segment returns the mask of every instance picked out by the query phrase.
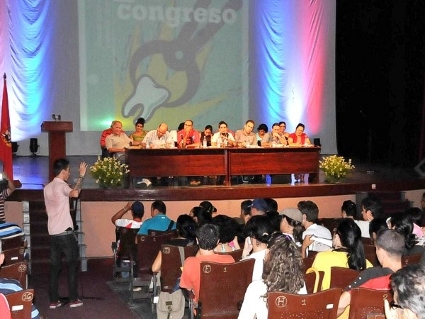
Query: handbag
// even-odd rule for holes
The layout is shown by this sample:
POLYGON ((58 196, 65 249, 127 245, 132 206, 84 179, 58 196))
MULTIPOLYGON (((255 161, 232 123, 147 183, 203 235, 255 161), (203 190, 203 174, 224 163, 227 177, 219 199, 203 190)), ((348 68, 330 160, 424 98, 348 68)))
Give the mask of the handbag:
MULTIPOLYGON (((171 293, 160 291, 158 298, 157 306, 156 304, 157 319, 179 319, 183 318, 184 314, 185 306, 185 298, 182 291, 176 283, 175 290, 171 293)), ((184 250, 183 247, 179 247, 179 251, 181 260, 181 265, 183 266, 185 258, 184 250)), ((177 278, 177 282, 179 282, 181 278, 177 278)))

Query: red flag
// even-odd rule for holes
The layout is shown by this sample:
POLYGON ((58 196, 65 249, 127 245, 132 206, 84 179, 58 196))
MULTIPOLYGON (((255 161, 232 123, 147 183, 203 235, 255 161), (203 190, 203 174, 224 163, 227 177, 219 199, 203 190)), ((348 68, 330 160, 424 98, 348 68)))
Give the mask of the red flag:
POLYGON ((3 163, 3 169, 7 174, 9 179, 13 181, 13 172, 12 153, 11 134, 10 119, 9 115, 8 98, 6 80, 6 74, 4 74, 4 83, 2 105, 1 119, 0 136, 0 159, 3 163))

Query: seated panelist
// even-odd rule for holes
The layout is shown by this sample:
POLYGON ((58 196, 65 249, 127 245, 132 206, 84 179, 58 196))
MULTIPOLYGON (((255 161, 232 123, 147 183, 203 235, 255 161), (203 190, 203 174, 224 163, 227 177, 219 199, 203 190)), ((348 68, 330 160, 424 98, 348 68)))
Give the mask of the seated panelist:
POLYGON ((205 138, 207 141, 207 146, 211 146, 211 142, 213 129, 211 125, 206 125, 203 132, 202 132, 200 136, 200 141, 202 145, 203 142, 205 138))
POLYGON ((100 139, 100 145, 102 153, 102 158, 111 156, 108 151, 106 147, 106 137, 112 133, 112 123, 111 126, 107 129, 103 130, 100 139))
POLYGON ((168 125, 165 123, 161 123, 158 127, 157 129, 149 131, 144 138, 142 142, 142 148, 165 148, 166 142, 170 139, 171 135, 168 131, 168 125))
POLYGON ((253 131, 255 124, 256 123, 252 120, 247 120, 243 128, 239 130, 236 131, 235 136, 235 140, 238 145, 245 147, 248 145, 257 145, 257 140, 256 135, 253 131))
POLYGON ((272 147, 274 143, 275 144, 286 146, 288 145, 288 142, 284 135, 280 135, 280 128, 279 123, 274 123, 272 126, 272 131, 264 135, 261 142, 261 146, 266 147, 272 147))
POLYGON ((219 130, 219 131, 214 134, 211 140, 211 145, 214 146, 225 146, 232 147, 236 144, 234 136, 230 133, 228 131, 228 126, 226 122, 224 121, 220 121, 218 126, 219 130))
POLYGON ((181 148, 195 148, 200 146, 200 134, 193 126, 193 121, 191 120, 186 120, 184 123, 184 128, 177 133, 177 137, 178 147, 181 148))
POLYGON ((129 137, 131 138, 133 142, 132 143, 133 146, 141 146, 143 140, 147 133, 148 132, 144 130, 145 120, 144 118, 138 118, 135 124, 135 131, 132 133, 131 133, 129 137))
POLYGON ((288 139, 289 145, 294 146, 308 146, 312 145, 311 141, 306 133, 304 133, 305 128, 305 124, 300 123, 298 124, 297 124, 295 132, 290 134, 288 139))
POLYGON ((105 142, 106 147, 109 153, 113 154, 114 157, 123 162, 125 161, 125 149, 129 147, 132 141, 122 129, 122 123, 117 120, 112 122, 112 133, 106 137, 105 142))

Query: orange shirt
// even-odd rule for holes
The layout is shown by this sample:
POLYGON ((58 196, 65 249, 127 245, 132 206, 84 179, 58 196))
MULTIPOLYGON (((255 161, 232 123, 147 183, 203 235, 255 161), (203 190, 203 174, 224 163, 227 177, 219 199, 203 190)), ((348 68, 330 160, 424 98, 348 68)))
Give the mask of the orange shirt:
POLYGON ((213 255, 201 255, 193 257, 189 257, 185 260, 180 282, 180 287, 190 290, 192 289, 195 295, 195 302, 197 302, 199 298, 200 284, 200 265, 201 261, 207 261, 221 263, 231 263, 235 262, 234 258, 230 255, 225 255, 215 254, 213 255))

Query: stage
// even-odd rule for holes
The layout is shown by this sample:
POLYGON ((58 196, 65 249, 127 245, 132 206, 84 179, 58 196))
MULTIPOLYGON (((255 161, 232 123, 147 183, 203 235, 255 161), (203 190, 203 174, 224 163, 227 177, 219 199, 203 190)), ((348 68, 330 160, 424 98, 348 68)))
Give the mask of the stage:
MULTIPOLYGON (((88 171, 84 180, 81 201, 116 201, 165 199, 174 201, 191 200, 209 200, 240 199, 262 197, 284 198, 318 196, 347 195, 359 192, 382 191, 400 191, 425 189, 425 178, 421 177, 411 168, 392 167, 388 165, 371 165, 353 160, 355 168, 351 173, 338 184, 332 184, 324 183, 324 174, 320 170, 317 184, 309 182, 307 177, 303 183, 295 183, 292 178, 291 183, 273 183, 269 187, 262 183, 252 184, 210 185, 201 185, 196 187, 172 185, 168 186, 155 186, 151 189, 130 188, 126 187, 115 189, 101 189, 92 177, 88 171)), ((22 185, 12 196, 17 200, 29 200, 34 197, 43 196, 41 191, 44 185, 49 182, 49 161, 47 156, 22 156, 13 158, 14 170, 14 179, 19 180, 22 185)), ((71 179, 68 181, 72 184, 78 175, 78 165, 80 161, 85 161, 90 167, 96 160, 98 156, 67 156, 71 163, 71 179)))

